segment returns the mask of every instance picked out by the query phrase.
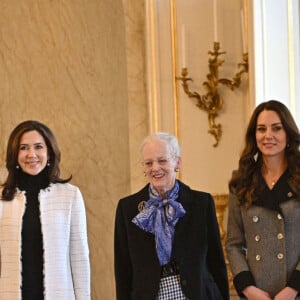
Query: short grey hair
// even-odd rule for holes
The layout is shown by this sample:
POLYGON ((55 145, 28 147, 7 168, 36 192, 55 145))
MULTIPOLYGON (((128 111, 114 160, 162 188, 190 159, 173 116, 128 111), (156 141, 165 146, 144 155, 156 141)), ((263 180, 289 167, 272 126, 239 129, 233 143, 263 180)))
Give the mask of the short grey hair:
POLYGON ((166 132, 156 132, 156 133, 149 135, 146 137, 144 139, 141 145, 141 154, 145 145, 153 140, 159 140, 164 141, 169 145, 170 149, 171 155, 175 157, 180 157, 180 151, 181 151, 179 143, 177 138, 173 135, 166 132))

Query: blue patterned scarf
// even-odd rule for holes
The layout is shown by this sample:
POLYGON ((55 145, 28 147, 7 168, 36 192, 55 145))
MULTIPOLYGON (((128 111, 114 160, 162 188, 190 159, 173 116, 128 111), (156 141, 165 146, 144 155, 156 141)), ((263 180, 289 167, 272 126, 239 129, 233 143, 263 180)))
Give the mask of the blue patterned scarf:
POLYGON ((166 193, 166 199, 163 199, 157 191, 150 185, 149 188, 150 199, 146 203, 144 209, 131 221, 142 229, 155 235, 156 249, 160 265, 165 265, 170 261, 172 249, 172 245, 175 229, 175 225, 180 217, 184 216, 185 211, 181 204, 177 201, 179 190, 179 184, 176 180, 175 186, 171 190, 166 193))

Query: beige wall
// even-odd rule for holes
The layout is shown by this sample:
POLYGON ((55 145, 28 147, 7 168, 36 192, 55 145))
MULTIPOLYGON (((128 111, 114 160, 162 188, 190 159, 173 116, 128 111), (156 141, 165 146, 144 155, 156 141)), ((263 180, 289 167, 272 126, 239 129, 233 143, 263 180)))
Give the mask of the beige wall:
POLYGON ((113 274, 113 221, 116 202, 122 196, 130 192, 130 177, 128 108, 125 25, 124 11, 121 0, 57 1, 46 0, 42 1, 30 0, 2 0, 0 6, 0 154, 2 171, 4 166, 4 154, 8 135, 16 124, 27 119, 37 119, 47 124, 55 132, 62 151, 62 176, 74 175, 72 182, 80 187, 86 201, 92 270, 93 299, 114 299, 113 274))
POLYGON ((128 93, 128 110, 129 146, 130 154, 129 152, 130 170, 131 174, 130 179, 130 188, 132 192, 140 188, 145 183, 140 164, 140 144, 142 140, 148 132, 148 108, 146 90, 146 69, 145 58, 146 54, 145 37, 145 9, 146 11, 144 1, 128 0, 123 0, 124 5, 124 9, 126 29, 126 50, 128 93))

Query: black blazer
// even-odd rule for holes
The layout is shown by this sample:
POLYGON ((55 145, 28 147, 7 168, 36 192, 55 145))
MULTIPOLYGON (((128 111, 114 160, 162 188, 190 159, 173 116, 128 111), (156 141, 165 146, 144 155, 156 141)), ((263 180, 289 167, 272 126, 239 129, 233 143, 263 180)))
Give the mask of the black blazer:
MULTIPOLYGON (((226 268, 220 237, 219 229, 216 217, 214 202, 210 194, 203 192, 192 190, 180 181, 179 200, 187 213, 176 223, 173 247, 173 256, 179 266, 182 290, 189 300, 204 300, 229 299, 229 292, 226 268)), ((155 300, 158 293, 161 270, 156 253, 154 235, 141 229, 131 221, 139 213, 138 206, 141 201, 149 200, 148 184, 142 190, 119 201, 116 212, 115 225, 115 271, 116 293, 117 300, 155 300)))

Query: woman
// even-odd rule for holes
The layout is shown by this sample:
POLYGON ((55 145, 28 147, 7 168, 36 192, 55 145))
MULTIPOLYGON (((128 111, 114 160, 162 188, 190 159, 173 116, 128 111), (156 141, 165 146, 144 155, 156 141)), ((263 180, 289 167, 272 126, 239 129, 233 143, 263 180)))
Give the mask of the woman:
POLYGON ((142 145, 142 162, 145 175, 149 182, 142 190, 119 201, 116 213, 115 226, 115 275, 117 300, 123 300, 136 299, 140 300, 155 299, 173 299, 208 300, 229 299, 227 276, 213 200, 210 194, 193 190, 175 178, 181 164, 180 151, 177 139, 173 136, 166 133, 157 133, 146 138, 142 145))
POLYGON ((267 300, 273 299, 280 300, 299 299, 300 281, 300 203, 299 199, 300 185, 300 154, 299 150, 300 140, 299 131, 291 114, 285 105, 274 100, 259 104, 254 111, 248 126, 245 139, 245 146, 240 158, 238 170, 234 172, 229 184, 230 194, 229 205, 227 248, 228 257, 234 278, 234 284, 241 298, 267 300))
POLYGON ((0 299, 32 299, 37 300, 68 299, 85 300, 90 299, 90 272, 85 210, 82 196, 78 188, 68 183, 71 178, 65 179, 60 178, 60 150, 53 134, 48 127, 37 121, 24 121, 13 130, 8 141, 6 158, 7 178, 0 191, 1 196, 0 205, 0 246, 1 252, 0 299))

